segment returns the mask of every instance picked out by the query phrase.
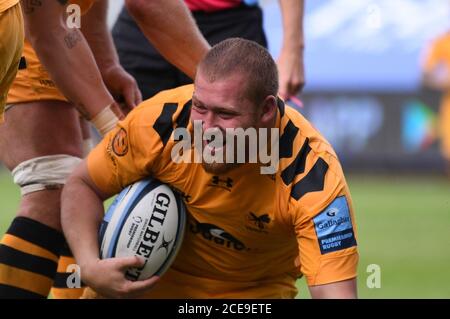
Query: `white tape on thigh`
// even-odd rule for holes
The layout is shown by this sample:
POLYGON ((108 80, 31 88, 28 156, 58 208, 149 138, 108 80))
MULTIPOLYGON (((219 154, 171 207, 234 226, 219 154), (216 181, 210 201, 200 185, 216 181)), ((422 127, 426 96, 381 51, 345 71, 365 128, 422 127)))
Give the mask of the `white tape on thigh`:
POLYGON ((11 172, 15 183, 21 187, 21 194, 23 195, 41 190, 61 188, 65 183, 68 176, 78 164, 82 161, 80 158, 67 155, 52 155, 35 158, 21 163, 11 172))

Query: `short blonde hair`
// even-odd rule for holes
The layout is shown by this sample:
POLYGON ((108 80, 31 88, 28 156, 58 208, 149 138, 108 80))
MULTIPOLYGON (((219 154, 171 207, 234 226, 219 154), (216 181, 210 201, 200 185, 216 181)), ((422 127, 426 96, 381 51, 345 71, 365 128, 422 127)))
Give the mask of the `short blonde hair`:
POLYGON ((270 54, 265 48, 253 41, 246 40, 241 38, 231 38, 214 45, 201 62, 198 67, 198 71, 211 82, 228 77, 233 74, 238 73, 246 77, 247 86, 244 93, 254 104, 258 105, 269 95, 277 96, 278 90, 278 73, 276 64, 270 54))

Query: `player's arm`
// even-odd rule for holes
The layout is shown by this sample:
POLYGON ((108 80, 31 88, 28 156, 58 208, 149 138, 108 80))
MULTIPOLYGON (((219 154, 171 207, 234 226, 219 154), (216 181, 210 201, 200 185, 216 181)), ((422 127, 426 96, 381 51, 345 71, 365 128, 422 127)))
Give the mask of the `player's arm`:
POLYGON ((281 51, 277 61, 279 72, 279 80, 280 88, 279 93, 282 98, 287 99, 297 94, 303 87, 305 82, 303 57, 304 43, 303 27, 304 5, 304 0, 279 0, 283 22, 283 38, 281 51))
MULTIPOLYGON (((81 31, 77 28, 69 29, 64 18, 65 6, 61 1, 22 1, 25 24, 26 36, 35 50, 40 60, 64 95, 68 98, 87 119, 92 120, 109 106, 113 106, 110 114, 117 118, 123 116, 115 105, 114 100, 104 84, 92 53, 81 31)), ((102 128, 102 123, 94 123, 100 131, 105 132, 102 128)))
POLYGON ((326 152, 319 155, 311 152, 307 156, 304 168, 310 179, 306 182, 301 175, 293 179, 292 200, 293 221, 297 237, 299 256, 297 264, 306 279, 312 298, 357 298, 356 280, 359 257, 357 246, 356 224, 351 197, 340 165, 335 157, 326 152))
POLYGON ((194 78, 197 65, 210 48, 208 44, 198 29, 187 7, 182 0, 126 0, 125 3, 129 12, 136 21, 140 28, 147 38, 160 53, 170 62, 190 77, 194 78))
POLYGON ((116 101, 124 101, 128 110, 141 103, 142 97, 134 78, 125 71, 120 64, 116 50, 110 33, 107 26, 107 20, 108 0, 97 0, 89 11, 83 17, 81 27, 82 32, 86 39, 93 53, 102 77, 105 84, 114 97, 116 101))
POLYGON ((312 298, 315 299, 357 299, 357 290, 356 279, 351 279, 339 282, 321 285, 315 286, 309 286, 309 290, 312 298))
POLYGON ((171 100, 171 95, 167 97, 160 93, 159 101, 153 104, 150 99, 147 103, 147 108, 136 108, 110 132, 102 140, 90 153, 86 159, 71 175, 65 185, 62 195, 62 208, 61 215, 62 227, 69 244, 81 269, 81 277, 84 282, 103 296, 112 297, 125 296, 130 297, 151 287, 155 279, 138 283, 133 283, 125 279, 124 275, 126 268, 138 267, 141 261, 135 258, 116 258, 100 260, 99 254, 98 233, 104 214, 103 201, 113 195, 118 193, 127 186, 152 174, 162 160, 161 154, 164 148, 158 132, 152 127, 162 113, 166 100, 171 100))
POLYGON ((126 279, 124 275, 125 270, 130 267, 139 267, 143 266, 143 261, 137 257, 114 258, 102 260, 99 259, 98 230, 104 214, 103 201, 112 195, 101 191, 95 185, 88 172, 86 161, 80 164, 67 181, 62 194, 62 225, 65 236, 81 269, 81 279, 98 293, 106 297, 132 297, 151 288, 159 278, 155 276, 144 281, 133 282, 126 279))

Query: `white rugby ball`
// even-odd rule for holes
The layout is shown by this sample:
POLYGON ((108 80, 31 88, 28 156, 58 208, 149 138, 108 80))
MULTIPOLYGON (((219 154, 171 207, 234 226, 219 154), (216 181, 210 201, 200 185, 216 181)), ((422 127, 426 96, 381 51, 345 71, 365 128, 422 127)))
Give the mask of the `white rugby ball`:
POLYGON ((132 281, 147 279, 154 275, 162 275, 170 266, 174 260, 182 241, 186 222, 186 210, 180 195, 174 192, 166 185, 154 179, 147 179, 135 183, 127 187, 118 195, 106 213, 99 232, 100 248, 100 255, 102 259, 118 257, 135 256, 142 256, 145 260, 145 265, 140 268, 131 268, 126 271, 125 276, 132 281))

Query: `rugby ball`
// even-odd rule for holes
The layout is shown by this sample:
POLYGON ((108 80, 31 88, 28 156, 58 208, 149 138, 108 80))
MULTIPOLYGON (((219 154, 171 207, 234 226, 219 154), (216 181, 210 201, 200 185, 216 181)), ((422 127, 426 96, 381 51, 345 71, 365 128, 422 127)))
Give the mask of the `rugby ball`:
POLYGON ((99 232, 100 250, 101 259, 131 256, 141 256, 146 260, 142 268, 130 268, 125 273, 126 278, 133 281, 143 280, 155 275, 161 276, 170 266, 175 258, 183 238, 186 221, 186 210, 180 195, 174 192, 166 185, 154 179, 146 179, 135 183, 124 189, 115 199, 106 213, 99 232))

